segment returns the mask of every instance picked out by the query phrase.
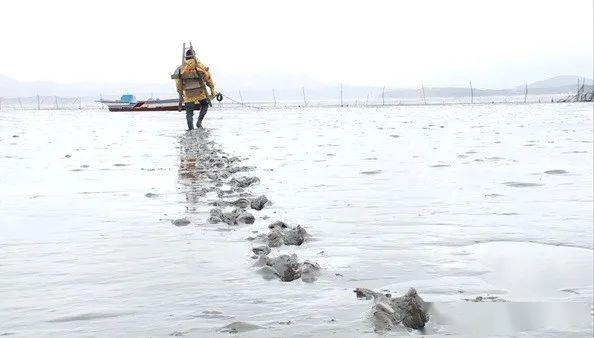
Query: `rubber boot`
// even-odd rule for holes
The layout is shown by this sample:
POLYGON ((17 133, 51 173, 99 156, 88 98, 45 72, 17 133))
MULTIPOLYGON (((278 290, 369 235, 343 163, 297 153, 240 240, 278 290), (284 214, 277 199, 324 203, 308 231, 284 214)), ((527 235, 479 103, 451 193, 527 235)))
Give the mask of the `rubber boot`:
POLYGON ((188 130, 192 130, 194 129, 193 124, 193 112, 192 114, 188 114, 187 112, 186 117, 187 122, 188 130))
POLYGON ((206 112, 202 111, 201 111, 199 115, 198 120, 196 126, 198 128, 203 128, 202 126, 202 122, 204 118, 204 117, 206 114, 206 112))

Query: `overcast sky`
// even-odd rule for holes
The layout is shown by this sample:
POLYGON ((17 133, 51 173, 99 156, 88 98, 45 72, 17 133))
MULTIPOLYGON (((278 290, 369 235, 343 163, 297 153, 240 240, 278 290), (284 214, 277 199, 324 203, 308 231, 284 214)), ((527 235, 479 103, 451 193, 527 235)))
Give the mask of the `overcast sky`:
POLYGON ((3 0, 0 11, 1 50, 0 55, 0 73, 23 81, 46 80, 61 82, 166 82, 174 68, 181 62, 181 42, 191 40, 198 51, 198 56, 211 67, 215 77, 248 79, 253 76, 276 78, 289 74, 322 82, 399 87, 416 85, 422 82, 432 85, 465 84, 471 79, 479 87, 503 87, 563 74, 593 77, 593 1, 502 0, 328 1, 247 1, 243 0, 181 1, 64 1, 3 0))

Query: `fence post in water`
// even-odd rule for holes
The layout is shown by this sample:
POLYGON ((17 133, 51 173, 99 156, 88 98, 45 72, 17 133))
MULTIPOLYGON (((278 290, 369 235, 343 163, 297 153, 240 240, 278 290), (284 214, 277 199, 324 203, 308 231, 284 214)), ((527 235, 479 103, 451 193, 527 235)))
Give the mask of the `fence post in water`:
POLYGON ((18 97, 18 99, 19 105, 21 110, 23 110, 23 107, 22 102, 20 97, 18 97))
POLYGON ((385 85, 382 90, 382 106, 386 105, 385 104, 385 88, 386 90, 385 85))
POLYGON ((272 100, 274 101, 274 105, 276 108, 276 93, 274 92, 274 88, 272 88, 272 100))
POLYGON ((78 97, 79 106, 79 110, 82 110, 82 102, 81 97, 78 97))
POLYGON ((343 107, 343 86, 341 82, 340 87, 340 106, 343 107))
POLYGON ((303 97, 304 105, 307 106, 307 102, 306 98, 305 91, 304 87, 302 87, 302 91, 303 97))
POLYGON ((366 97, 365 106, 368 106, 369 92, 366 97))
POLYGON ((37 109, 40 110, 40 97, 41 96, 37 95, 37 109))
POLYGON ((244 105, 244 103, 242 95, 241 90, 238 90, 240 98, 242 108, 244 105))
POLYGON ((470 88, 471 100, 471 104, 473 104, 473 98, 474 94, 473 96, 473 90, 472 83, 470 80, 470 88))
POLYGON ((58 102, 58 98, 59 97, 55 96, 55 109, 58 110, 59 108, 58 102))
POLYGON ((525 84, 524 103, 527 103, 527 96, 528 92, 527 81, 525 84))

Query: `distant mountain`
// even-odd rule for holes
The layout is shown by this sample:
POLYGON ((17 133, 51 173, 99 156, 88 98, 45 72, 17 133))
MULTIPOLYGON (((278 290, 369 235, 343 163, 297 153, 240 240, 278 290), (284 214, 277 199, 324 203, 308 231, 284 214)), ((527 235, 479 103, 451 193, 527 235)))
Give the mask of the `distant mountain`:
MULTIPOLYGON (((570 76, 564 75, 562 76, 558 76, 544 80, 534 82, 529 84, 529 88, 537 89, 548 88, 571 87, 577 88, 578 78, 582 83, 582 78, 577 76, 570 76)), ((586 85, 592 85, 594 80, 585 78, 586 85)), ((522 85, 517 88, 524 88, 524 86, 522 85)))

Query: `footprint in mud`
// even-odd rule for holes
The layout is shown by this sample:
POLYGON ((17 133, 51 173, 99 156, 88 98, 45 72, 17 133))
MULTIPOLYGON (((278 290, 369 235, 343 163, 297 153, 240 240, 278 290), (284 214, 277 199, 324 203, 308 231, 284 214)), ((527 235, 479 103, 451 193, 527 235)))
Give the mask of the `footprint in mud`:
POLYGON ((517 182, 512 181, 508 182, 501 183, 503 184, 510 187, 533 187, 542 186, 543 184, 527 182, 517 182))
POLYGON ((400 136, 395 134, 391 134, 393 135, 390 135, 390 137, 397 138, 401 137, 400 136))
POLYGON ((383 171, 381 170, 373 170, 369 171, 362 171, 361 174, 368 175, 372 175, 379 174, 383 171))
POLYGON ((117 163, 115 164, 113 164, 113 166, 120 167, 129 166, 129 164, 117 163))
POLYGON ((432 165, 429 167, 438 168, 450 167, 450 165, 444 164, 443 164, 435 164, 437 165, 432 165))
POLYGON ((563 170, 559 169, 555 170, 549 170, 544 172, 545 174, 554 175, 561 175, 568 174, 568 171, 563 170))

